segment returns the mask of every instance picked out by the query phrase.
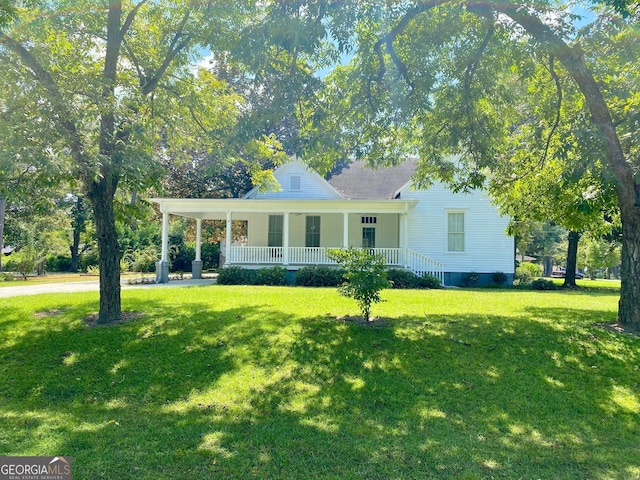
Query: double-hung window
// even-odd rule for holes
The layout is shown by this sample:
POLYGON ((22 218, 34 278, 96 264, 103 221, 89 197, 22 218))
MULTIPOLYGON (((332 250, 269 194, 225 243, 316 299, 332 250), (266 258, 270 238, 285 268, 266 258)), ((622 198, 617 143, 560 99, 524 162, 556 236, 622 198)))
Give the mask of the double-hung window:
POLYGON ((268 246, 273 247, 283 247, 283 215, 269 215, 268 226, 268 246))
POLYGON ((465 252, 465 212, 457 211, 449 211, 447 214, 447 252, 465 252))
POLYGON ((320 216, 306 216, 306 232, 305 247, 320 247, 320 216))

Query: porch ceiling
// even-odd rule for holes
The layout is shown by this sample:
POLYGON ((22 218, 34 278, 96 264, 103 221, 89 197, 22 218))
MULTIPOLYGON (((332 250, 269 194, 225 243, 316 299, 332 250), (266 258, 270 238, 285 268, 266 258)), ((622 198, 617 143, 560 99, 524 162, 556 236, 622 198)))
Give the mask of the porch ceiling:
POLYGON ((150 198, 151 201, 158 204, 162 212, 189 218, 212 219, 225 219, 228 212, 234 214, 234 219, 240 219, 243 213, 347 213, 362 214, 405 213, 417 204, 418 200, 404 200, 398 199, 376 200, 296 200, 280 199, 276 200, 256 199, 185 199, 163 198, 150 198))

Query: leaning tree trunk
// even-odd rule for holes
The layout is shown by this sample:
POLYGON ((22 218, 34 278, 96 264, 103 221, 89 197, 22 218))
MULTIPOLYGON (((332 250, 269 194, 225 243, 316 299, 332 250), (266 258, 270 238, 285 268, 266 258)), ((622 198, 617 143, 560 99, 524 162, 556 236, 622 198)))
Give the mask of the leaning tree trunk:
POLYGON ((4 223, 5 219, 6 205, 6 197, 0 197, 0 272, 2 272, 2 249, 4 248, 3 239, 4 223))
POLYGON ((640 186, 636 180, 636 173, 626 158, 608 105, 601 90, 585 60, 585 55, 579 45, 571 47, 549 27, 527 10, 509 2, 503 3, 498 2, 493 5, 523 27, 530 34, 549 49, 560 61, 580 88, 591 116, 591 121, 601 134, 605 144, 609 168, 615 179, 617 195, 623 229, 622 247, 621 292, 618 315, 618 321, 630 329, 640 330, 640 186))
POLYGON ((88 193, 94 212, 98 246, 98 258, 100 281, 100 303, 98 319, 98 323, 105 324, 120 320, 121 316, 120 258, 120 254, 114 215, 114 190, 105 179, 101 178, 98 182, 93 183, 88 193))
POLYGON ((568 238, 568 245, 565 278, 563 286, 565 288, 577 288, 576 281, 577 256, 579 239, 580 239, 580 232, 569 231, 568 238))

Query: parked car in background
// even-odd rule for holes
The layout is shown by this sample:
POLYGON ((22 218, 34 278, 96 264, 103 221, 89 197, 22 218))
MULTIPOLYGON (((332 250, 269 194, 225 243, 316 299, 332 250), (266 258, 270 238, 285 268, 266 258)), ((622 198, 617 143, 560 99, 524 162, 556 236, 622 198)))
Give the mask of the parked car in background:
MULTIPOLYGON (((561 267, 559 268, 554 268, 551 274, 551 277, 556 278, 565 278, 566 274, 566 269, 565 267, 561 267)), ((578 279, 582 279, 584 278, 584 274, 576 270, 575 274, 575 278, 578 279)))

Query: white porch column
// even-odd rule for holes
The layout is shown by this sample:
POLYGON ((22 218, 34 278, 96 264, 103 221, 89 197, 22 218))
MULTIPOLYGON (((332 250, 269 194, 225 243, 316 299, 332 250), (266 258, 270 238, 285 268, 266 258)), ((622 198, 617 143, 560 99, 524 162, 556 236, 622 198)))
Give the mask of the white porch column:
POLYGON ((202 279, 201 244, 202 219, 198 218, 196 220, 196 238, 195 259, 192 263, 192 279, 202 279))
POLYGON ((226 218, 226 237, 225 242, 226 240, 225 251, 225 264, 230 264, 230 257, 232 237, 232 216, 231 211, 228 211, 226 218))
POLYGON ((289 265, 289 212, 284 212, 283 221, 283 265, 289 265))
POLYGON ((163 210, 162 238, 161 261, 168 261, 168 240, 169 232, 168 234, 169 228, 169 214, 163 210))
POLYGON ((349 247, 349 213, 343 213, 343 248, 346 248, 345 249, 349 247))
POLYGON ((202 219, 198 218, 196 220, 196 243, 195 260, 200 262, 201 258, 201 245, 202 223, 202 219))
POLYGON ((408 265, 407 259, 408 255, 408 214, 401 214, 400 231, 400 243, 401 253, 402 257, 401 262, 404 266, 406 269, 408 265))
POLYGON ((167 283, 169 275, 168 247, 169 229, 169 213, 164 210, 163 206, 160 207, 163 215, 162 232, 161 260, 156 263, 156 283, 167 283))

